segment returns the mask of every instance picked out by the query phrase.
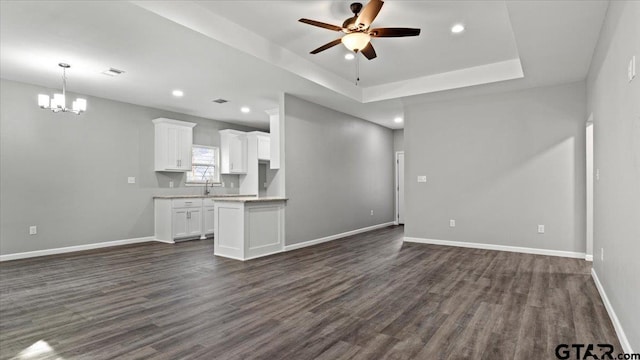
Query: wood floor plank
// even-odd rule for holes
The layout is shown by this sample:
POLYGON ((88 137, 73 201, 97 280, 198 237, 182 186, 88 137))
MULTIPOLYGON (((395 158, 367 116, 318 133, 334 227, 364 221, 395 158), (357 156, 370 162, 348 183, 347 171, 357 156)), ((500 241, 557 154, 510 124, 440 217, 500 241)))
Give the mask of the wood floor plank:
POLYGON ((0 359, 11 359, 36 347, 43 351, 37 358, 90 359, 502 359, 527 358, 539 351, 538 358, 554 358, 552 351, 558 343, 589 342, 610 343, 621 349, 590 274, 590 264, 581 260, 475 249, 403 243, 403 227, 390 227, 306 248, 245 262, 214 257, 212 240, 190 241, 173 245, 148 243, 0 263, 0 359))

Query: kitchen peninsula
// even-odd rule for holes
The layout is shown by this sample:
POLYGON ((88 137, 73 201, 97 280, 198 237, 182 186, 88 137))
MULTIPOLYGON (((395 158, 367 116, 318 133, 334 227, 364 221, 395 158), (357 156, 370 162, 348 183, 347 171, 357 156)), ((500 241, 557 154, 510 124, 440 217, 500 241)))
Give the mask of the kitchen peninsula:
POLYGON ((286 198, 282 197, 229 197, 216 199, 214 203, 214 224, 215 232, 214 255, 240 260, 247 260, 280 252, 284 250, 284 213, 286 198))

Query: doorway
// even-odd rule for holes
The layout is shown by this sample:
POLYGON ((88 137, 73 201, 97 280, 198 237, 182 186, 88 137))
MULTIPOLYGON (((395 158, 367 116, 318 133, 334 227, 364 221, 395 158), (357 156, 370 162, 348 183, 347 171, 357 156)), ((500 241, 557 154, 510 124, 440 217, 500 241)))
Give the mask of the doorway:
POLYGON ((405 199, 404 192, 405 194, 404 183, 404 151, 396 152, 396 177, 395 175, 396 183, 396 223, 399 225, 404 224, 405 220, 405 199))

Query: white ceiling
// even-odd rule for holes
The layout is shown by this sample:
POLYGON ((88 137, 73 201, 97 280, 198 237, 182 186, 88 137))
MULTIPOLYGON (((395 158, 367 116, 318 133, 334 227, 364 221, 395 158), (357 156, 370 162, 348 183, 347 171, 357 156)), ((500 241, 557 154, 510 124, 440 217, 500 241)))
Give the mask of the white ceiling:
MULTIPOLYGON (((505 3, 501 1, 473 1, 469 2, 445 1, 429 1, 417 2, 387 1, 371 27, 408 27, 421 29, 421 36, 402 38, 382 38, 371 40, 379 56, 370 62, 360 55, 360 85, 365 87, 441 73, 518 58, 517 51, 505 3), (455 23, 464 23, 468 31, 460 35, 451 35, 450 28, 455 23)), ((346 61, 343 56, 350 51, 341 45, 315 55, 308 54, 314 49, 339 37, 344 33, 322 29, 298 22, 301 16, 340 26, 345 19, 352 16, 348 1, 235 1, 200 1, 201 6, 234 22, 295 53, 299 54, 348 81, 353 81, 355 77, 355 61, 346 61)))
POLYGON ((349 15, 348 1, 210 1, 58 2, 0 1, 0 77, 59 89, 60 83, 59 61, 71 63, 68 86, 71 91, 189 114, 261 127, 268 126, 265 111, 276 107, 281 93, 286 92, 392 128, 399 127, 392 119, 402 115, 402 102, 473 92, 482 87, 472 85, 495 83, 484 87, 512 89, 584 79, 607 6, 606 1, 396 1, 388 0, 373 26, 422 27, 421 37, 400 39, 373 39, 379 57, 371 61, 361 59, 361 85, 353 85, 354 63, 344 60, 345 49, 341 45, 318 55, 308 55, 309 50, 333 39, 336 33, 296 22, 300 16, 338 24, 349 15), (467 32, 453 37, 448 30, 453 22, 465 22, 467 32), (110 67, 126 70, 123 76, 111 78, 99 73, 110 67), (185 97, 177 99, 169 94, 176 88, 183 89, 185 97), (210 101, 220 96, 231 101, 220 106, 210 101), (241 114, 239 108, 245 105, 252 107, 251 114, 241 114))

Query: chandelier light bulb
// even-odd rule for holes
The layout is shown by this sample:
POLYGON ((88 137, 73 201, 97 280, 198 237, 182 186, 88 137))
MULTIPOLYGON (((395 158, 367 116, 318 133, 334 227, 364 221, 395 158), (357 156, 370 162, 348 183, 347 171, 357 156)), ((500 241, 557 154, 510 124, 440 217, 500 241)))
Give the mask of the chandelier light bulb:
POLYGON ((81 98, 77 98, 76 101, 76 102, 78 105, 78 111, 82 112, 86 111, 87 107, 87 103, 86 99, 81 98))
POLYGON ((56 93, 58 94, 54 94, 54 99, 52 105, 52 107, 60 108, 64 108, 66 103, 64 94, 56 93), (55 103, 55 107, 54 105, 55 103))
POLYGON ((43 94, 39 94, 38 97, 38 103, 39 107, 44 108, 48 108, 50 105, 50 97, 47 95, 43 94))

